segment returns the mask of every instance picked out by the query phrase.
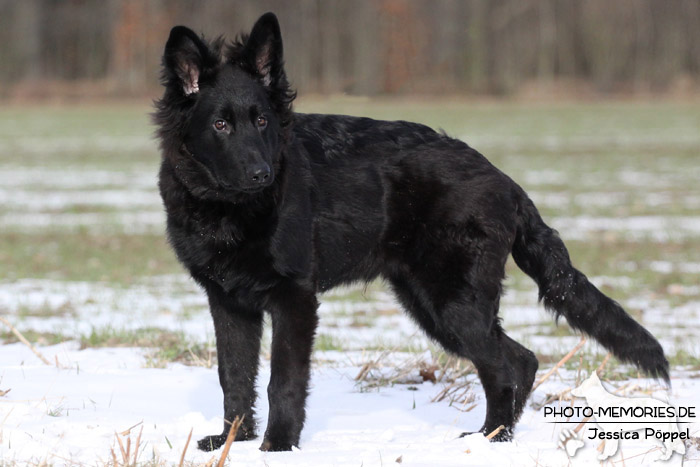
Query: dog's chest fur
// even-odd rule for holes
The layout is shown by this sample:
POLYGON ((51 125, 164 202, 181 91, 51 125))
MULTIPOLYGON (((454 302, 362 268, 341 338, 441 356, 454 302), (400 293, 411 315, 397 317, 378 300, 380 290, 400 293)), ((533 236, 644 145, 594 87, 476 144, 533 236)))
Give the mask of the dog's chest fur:
POLYGON ((168 237, 180 261, 189 269, 196 280, 205 279, 217 283, 227 290, 259 284, 272 285, 280 276, 274 267, 274 260, 270 253, 270 244, 275 228, 276 214, 269 200, 263 198, 257 203, 244 206, 226 202, 203 201, 193 197, 166 166, 161 170, 160 179, 161 194, 167 214, 168 237))

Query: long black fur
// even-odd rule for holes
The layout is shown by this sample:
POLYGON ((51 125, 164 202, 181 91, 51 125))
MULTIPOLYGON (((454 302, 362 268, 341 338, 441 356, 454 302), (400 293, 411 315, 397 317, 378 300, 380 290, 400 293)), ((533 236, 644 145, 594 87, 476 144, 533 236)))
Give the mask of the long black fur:
POLYGON ((281 35, 276 17, 270 12, 259 19, 250 34, 225 47, 221 39, 210 43, 183 26, 174 27, 165 48, 163 72, 164 95, 156 104, 155 120, 162 153, 159 187, 167 213, 167 235, 179 259, 208 295, 216 333, 220 380, 224 395, 224 432, 199 440, 200 449, 214 450, 224 443, 231 421, 237 416, 246 416, 236 440, 256 437, 253 406, 264 311, 270 313, 273 330, 269 418, 261 450, 288 450, 298 444, 304 421, 312 345, 317 322, 317 293, 339 285, 382 277, 389 283, 405 309, 426 332, 449 351, 474 362, 486 394, 487 411, 482 433, 506 425, 496 440, 508 440, 530 392, 538 365, 533 353, 505 335, 497 316, 505 263, 511 252, 517 264, 538 283, 543 304, 578 330, 596 339, 622 361, 633 363, 648 374, 668 380, 668 365, 660 344, 616 303, 604 295, 572 266, 562 240, 543 221, 525 191, 464 142, 442 135, 423 125, 401 121, 391 122, 339 115, 298 114, 292 111, 293 94, 284 73, 281 35))

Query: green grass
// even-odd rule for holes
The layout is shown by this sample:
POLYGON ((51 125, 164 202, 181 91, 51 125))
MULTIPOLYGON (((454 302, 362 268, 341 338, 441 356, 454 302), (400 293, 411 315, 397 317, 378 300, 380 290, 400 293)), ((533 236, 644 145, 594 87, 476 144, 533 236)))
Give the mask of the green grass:
MULTIPOLYGON (((22 335, 29 341, 41 345, 54 345, 71 339, 69 337, 59 333, 45 332, 39 332, 32 330, 23 330, 22 335)), ((7 330, 3 326, 0 330, 0 344, 11 344, 20 342, 18 338, 11 331, 7 330)))
POLYGON ((345 348, 342 343, 337 337, 327 334, 320 334, 316 336, 314 343, 314 349, 318 351, 341 351, 345 348))
POLYGON ((120 347, 139 347, 151 349, 146 358, 146 367, 163 367, 166 363, 177 362, 185 364, 211 367, 216 361, 216 354, 213 343, 205 343, 193 341, 181 332, 175 332, 158 328, 122 329, 117 329, 110 327, 93 329, 90 334, 84 335, 80 338, 81 348, 120 347))
POLYGON ((4 232, 0 234, 0 276, 6 279, 33 278, 47 278, 61 280, 92 281, 105 281, 120 284, 131 284, 146 276, 183 272, 163 235, 149 234, 138 235, 118 234, 95 234, 83 229, 76 232, 51 232, 41 231, 34 233, 4 232))
POLYGON ((152 137, 153 131, 148 114, 151 110, 146 106, 133 106, 105 105, 100 106, 54 107, 50 106, 34 107, 3 107, 0 111, 0 142, 6 150, 0 151, 0 164, 27 167, 74 168, 74 169, 99 167, 120 171, 132 171, 135 167, 147 170, 156 170, 159 160, 156 140, 152 137))

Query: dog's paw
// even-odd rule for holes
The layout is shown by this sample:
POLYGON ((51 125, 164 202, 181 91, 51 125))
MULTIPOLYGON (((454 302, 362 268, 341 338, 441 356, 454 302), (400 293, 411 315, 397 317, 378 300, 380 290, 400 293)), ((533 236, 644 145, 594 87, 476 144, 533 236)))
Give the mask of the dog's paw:
POLYGON ((215 435, 207 436, 199 440, 197 444, 199 450, 207 452, 216 450, 224 444, 226 440, 226 435, 220 434, 222 435, 215 435))
POLYGON ((560 440, 557 446, 565 450, 569 457, 573 457, 578 449, 584 446, 585 444, 579 437, 577 433, 571 430, 567 429, 563 429, 560 434, 560 440))
POLYGON ((485 436, 489 441, 494 442, 507 442, 512 441, 513 437, 513 433, 512 428, 500 428, 500 427, 495 430, 486 430, 483 426, 479 431, 475 432, 464 432, 460 434, 460 438, 474 434, 479 433, 485 436))
POLYGON ((261 445, 259 449, 262 451, 270 451, 274 452, 285 451, 291 451, 293 446, 291 442, 278 441, 274 441, 269 439, 265 439, 261 445))
POLYGON ((490 433, 483 433, 487 438, 490 436, 489 440, 492 442, 510 442, 513 438, 513 434, 511 429, 506 428, 501 430, 501 431, 492 436, 493 431, 490 433))

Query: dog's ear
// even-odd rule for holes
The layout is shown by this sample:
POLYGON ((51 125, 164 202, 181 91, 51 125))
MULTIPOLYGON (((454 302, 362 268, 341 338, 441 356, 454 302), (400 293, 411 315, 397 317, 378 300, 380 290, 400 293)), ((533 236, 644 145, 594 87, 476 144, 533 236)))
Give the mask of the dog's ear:
POLYGON ((259 18, 255 24, 245 44, 243 51, 243 57, 249 67, 257 73, 265 86, 275 87, 280 84, 286 81, 283 68, 283 50, 281 34, 279 24, 276 16, 273 13, 269 12, 259 18))
POLYGON ((166 80, 166 85, 176 84, 187 97, 198 93, 200 80, 205 68, 211 60, 209 48, 202 38, 185 26, 177 26, 171 29, 169 38, 166 44, 163 61, 166 80))

